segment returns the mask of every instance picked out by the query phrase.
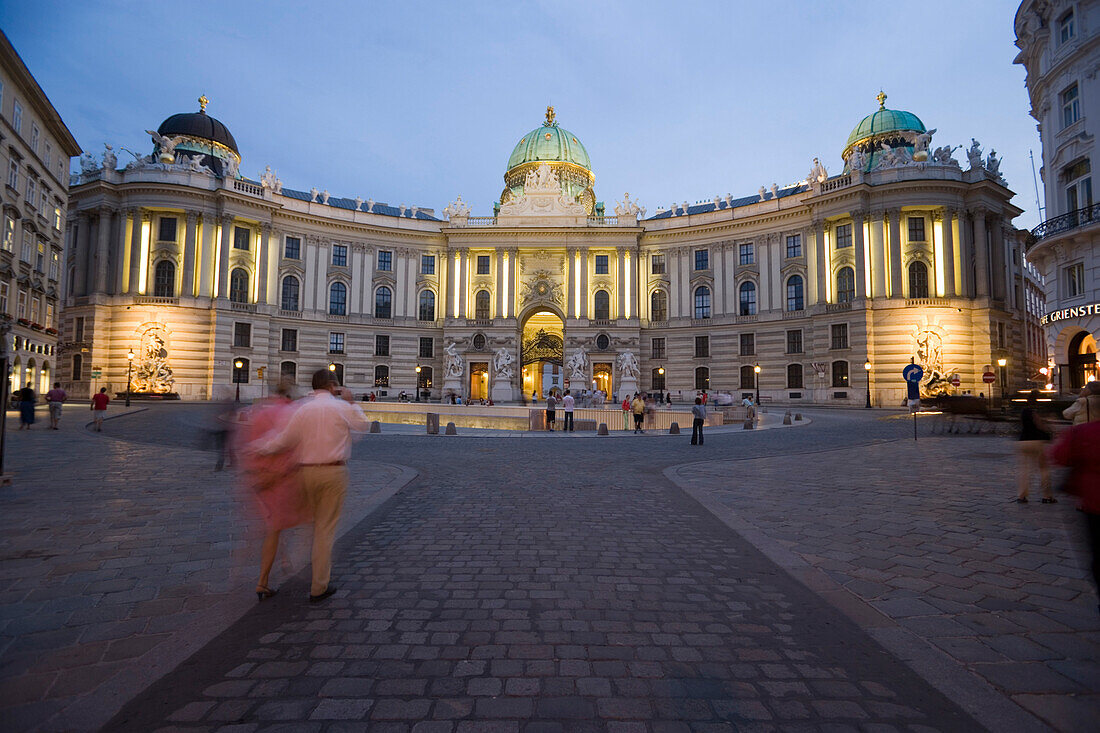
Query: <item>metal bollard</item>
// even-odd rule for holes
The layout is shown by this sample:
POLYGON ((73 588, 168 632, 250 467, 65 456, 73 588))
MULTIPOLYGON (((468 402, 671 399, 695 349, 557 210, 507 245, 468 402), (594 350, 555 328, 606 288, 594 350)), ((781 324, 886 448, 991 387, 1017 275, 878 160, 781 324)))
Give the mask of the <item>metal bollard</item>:
POLYGON ((597 431, 597 435, 605 436, 609 434, 608 428, 606 423, 600 423, 597 431))
POLYGON ((679 426, 677 422, 672 422, 669 429, 669 435, 679 435, 681 432, 679 426))

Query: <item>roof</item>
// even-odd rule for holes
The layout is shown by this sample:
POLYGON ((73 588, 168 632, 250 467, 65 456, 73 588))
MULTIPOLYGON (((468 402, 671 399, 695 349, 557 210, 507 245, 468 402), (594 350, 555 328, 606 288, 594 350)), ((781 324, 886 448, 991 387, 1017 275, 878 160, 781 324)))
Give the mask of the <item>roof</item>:
POLYGON ((174 114, 163 121, 158 128, 157 132, 162 135, 182 135, 211 140, 226 146, 239 155, 239 150, 232 135, 224 124, 203 111, 197 112, 174 114))
POLYGON ((591 166, 589 156, 585 148, 573 133, 550 122, 539 127, 524 135, 515 147, 508 160, 507 171, 525 163, 541 161, 560 161, 572 163, 591 171, 591 166))
MULTIPOLYGON (((740 207, 760 202, 759 193, 748 196, 732 199, 730 207, 722 199, 717 207, 712 201, 689 205, 687 211, 688 215, 698 214, 740 207)), ((800 184, 778 190, 780 199, 809 190, 807 184, 800 184)), ((646 220, 655 220, 673 218, 673 210, 667 210, 647 218, 646 220)), ((765 201, 773 200, 771 193, 767 191, 765 201)), ((674 209, 679 212, 679 204, 674 209)))
MULTIPOLYGON (((411 219, 411 207, 406 207, 404 217, 400 213, 400 207, 375 202, 370 213, 386 216, 398 217, 411 219)), ((327 205, 348 210, 356 210, 356 200, 347 198, 330 196, 327 205)), ((280 191, 282 195, 295 199, 309 202, 313 200, 311 193, 284 188, 280 191)), ((414 218, 418 220, 437 221, 441 220, 419 209, 414 218)), ((365 213, 365 209, 359 209, 365 213)))
POLYGON ((848 139, 847 144, 849 146, 858 141, 879 134, 897 131, 910 131, 924 133, 926 129, 922 121, 915 115, 907 111, 886 109, 882 108, 865 117, 853 130, 848 139))

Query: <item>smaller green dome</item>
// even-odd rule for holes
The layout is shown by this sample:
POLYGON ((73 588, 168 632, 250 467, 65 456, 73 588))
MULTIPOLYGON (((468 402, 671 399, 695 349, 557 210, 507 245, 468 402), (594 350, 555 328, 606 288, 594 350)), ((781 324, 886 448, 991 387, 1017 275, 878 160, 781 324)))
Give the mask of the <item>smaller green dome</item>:
POLYGON ((886 109, 884 105, 886 95, 880 91, 878 98, 880 105, 880 109, 862 119, 860 123, 854 128, 847 141, 846 149, 855 143, 873 136, 891 132, 904 131, 922 133, 927 131, 923 123, 916 115, 907 111, 886 109))
POLYGON ((545 161, 555 161, 571 163, 590 171, 591 167, 589 156, 585 148, 573 133, 558 126, 554 119, 553 109, 548 107, 546 123, 526 134, 515 147, 507 163, 507 171, 526 163, 545 161))

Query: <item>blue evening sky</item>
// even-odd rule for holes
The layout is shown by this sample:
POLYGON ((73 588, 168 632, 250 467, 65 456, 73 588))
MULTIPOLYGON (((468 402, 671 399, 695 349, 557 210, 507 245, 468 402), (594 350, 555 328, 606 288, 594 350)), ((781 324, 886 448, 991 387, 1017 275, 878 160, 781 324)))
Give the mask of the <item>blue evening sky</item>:
POLYGON ((101 154, 104 142, 148 152, 153 146, 144 131, 176 112, 197 110, 198 95, 210 97, 208 112, 229 126, 241 148, 243 174, 254 178, 270 164, 287 187, 437 209, 461 194, 477 215, 488 215, 502 190, 505 162, 518 140, 541 123, 547 103, 555 105, 559 123, 583 141, 592 159, 597 197, 612 209, 625 190, 649 209, 731 193, 736 196, 803 179, 816 155, 835 174, 847 136, 862 117, 874 111, 880 86, 889 96, 887 107, 912 111, 937 132, 932 145, 969 145, 971 136, 996 149, 1022 215, 1014 223, 1029 228, 1038 222, 1029 150, 1041 155, 1020 65, 1013 65, 1015 0, 769 2, 388 2, 189 1, 179 2, 0 2, 0 24, 85 150, 101 154))

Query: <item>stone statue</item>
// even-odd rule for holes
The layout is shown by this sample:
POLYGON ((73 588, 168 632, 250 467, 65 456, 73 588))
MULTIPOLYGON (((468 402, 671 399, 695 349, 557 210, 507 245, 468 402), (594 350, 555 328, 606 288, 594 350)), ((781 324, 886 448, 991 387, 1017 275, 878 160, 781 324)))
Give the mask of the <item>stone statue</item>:
POLYGON ((560 186, 559 180, 557 172, 546 163, 541 163, 533 170, 528 172, 525 178, 524 186, 525 190, 529 189, 542 190, 557 190, 560 186))
POLYGON ((187 158, 187 169, 193 172, 212 175, 213 171, 207 166, 203 164, 203 155, 192 155, 187 158))
POLYGON ((586 353, 582 350, 578 349, 572 353, 565 365, 567 372, 568 378, 573 381, 582 382, 586 381, 588 377, 588 362, 586 353))
POLYGON ((765 186, 761 185, 758 191, 759 199, 761 202, 766 200, 766 191, 765 186))
POLYGON ((922 133, 918 134, 913 138, 913 159, 919 161, 927 160, 928 156, 928 150, 931 140, 937 129, 935 128, 922 133), (923 156, 919 155, 923 152, 923 156))
POLYGON ((771 187, 772 199, 779 199, 779 190, 777 184, 773 182, 771 187))
POLYGON ((105 151, 103 158, 103 166, 104 170, 109 170, 114 171, 117 167, 117 157, 111 145, 104 143, 105 151))
POLYGON ((315 187, 311 187, 310 194, 310 202, 314 202, 318 200, 319 190, 315 187))
POLYGON ((128 163, 125 167, 126 170, 133 170, 147 167, 147 166, 152 164, 152 160, 151 156, 144 156, 126 148, 120 146, 120 150, 128 153, 135 159, 128 163))
POLYGON ((239 165, 238 159, 231 154, 230 157, 223 160, 222 170, 224 178, 234 179, 238 177, 239 165))
POLYGON ((819 159, 815 157, 813 160, 813 165, 807 177, 807 182, 812 183, 810 184, 824 182, 828 177, 827 171, 819 159))
POLYGON ((907 150, 903 147, 894 148, 883 142, 880 146, 881 150, 879 157, 879 167, 885 168, 905 166, 912 161, 907 150))
POLYGON ((1000 160, 997 158, 995 149, 991 149, 985 163, 985 167, 988 173, 995 178, 999 178, 1000 176, 999 170, 1000 160))
POLYGON ((95 158, 91 153, 85 153, 81 155, 80 160, 81 170, 82 174, 89 174, 98 171, 100 167, 95 158))
POLYGON ((932 161, 941 165, 946 165, 960 167, 957 161, 953 157, 953 151, 962 146, 950 146, 945 146, 937 147, 932 154, 932 161))
POLYGON ((624 194, 624 200, 616 205, 614 209, 616 216, 631 216, 637 218, 645 215, 645 208, 640 206, 634 201, 631 200, 628 192, 624 194))
POLYGON ((725 198, 726 208, 732 208, 732 197, 731 193, 727 193, 727 194, 725 198))
POLYGON ((155 131, 151 130, 146 130, 152 137, 160 162, 169 164, 175 162, 174 149, 182 141, 182 137, 176 136, 170 138, 162 135, 155 131))
POLYGON ((967 152, 968 161, 971 169, 974 170, 978 169, 982 167, 982 151, 980 145, 976 139, 972 138, 972 143, 967 152))
POLYGON ((444 350, 445 355, 445 378, 458 378, 462 377, 464 371, 462 358, 458 353, 456 344, 452 341, 444 350))
POLYGON ((420 207, 416 206, 412 206, 410 209, 410 218, 415 219, 416 219, 417 213, 420 207))
POLYGON ((168 364, 168 351, 165 335, 162 328, 151 328, 142 335, 137 361, 133 371, 133 391, 140 393, 166 394, 172 391, 174 384, 173 370, 168 364))
POLYGON ((627 351, 619 354, 616 363, 618 369, 620 373, 620 379, 624 381, 631 379, 637 381, 640 371, 640 367, 636 358, 632 352, 627 351))
POLYGON ((849 155, 848 160, 849 172, 859 171, 864 171, 867 164, 867 156, 863 151, 857 148, 852 150, 849 155))
POLYGON ((510 352, 507 348, 501 347, 495 352, 493 366, 496 379, 503 380, 511 380, 514 375, 514 370, 513 365, 515 361, 510 352))
POLYGON ((360 196, 357 195, 355 199, 355 209, 356 211, 360 210, 363 201, 360 196))
POLYGON ((266 166, 264 173, 260 177, 261 185, 265 188, 271 189, 273 192, 278 193, 281 191, 281 182, 277 177, 275 173, 270 166, 266 166))
POLYGON ((372 199, 368 198, 366 211, 368 213, 372 213, 373 208, 375 201, 374 203, 372 199))
POLYGON ((321 194, 321 203, 327 205, 330 197, 329 193, 326 188, 321 194))
POLYGON ((456 200, 444 208, 443 212, 449 219, 464 218, 468 217, 470 211, 469 206, 464 203, 460 195, 456 200))

